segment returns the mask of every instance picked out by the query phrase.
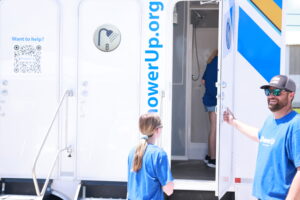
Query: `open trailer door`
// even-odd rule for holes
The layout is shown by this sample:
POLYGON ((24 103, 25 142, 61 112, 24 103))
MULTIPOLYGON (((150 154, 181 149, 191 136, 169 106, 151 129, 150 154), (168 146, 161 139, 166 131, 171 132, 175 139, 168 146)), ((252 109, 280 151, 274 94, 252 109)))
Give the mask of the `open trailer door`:
POLYGON ((233 128, 223 121, 223 112, 228 108, 233 110, 233 95, 234 73, 234 63, 235 35, 234 31, 235 19, 234 15, 235 13, 235 9, 234 0, 224 0, 219 2, 219 60, 218 67, 219 65, 218 84, 218 93, 217 126, 217 157, 216 180, 216 195, 220 199, 229 189, 232 184, 233 177, 232 170, 232 149, 233 143, 232 138, 233 128))

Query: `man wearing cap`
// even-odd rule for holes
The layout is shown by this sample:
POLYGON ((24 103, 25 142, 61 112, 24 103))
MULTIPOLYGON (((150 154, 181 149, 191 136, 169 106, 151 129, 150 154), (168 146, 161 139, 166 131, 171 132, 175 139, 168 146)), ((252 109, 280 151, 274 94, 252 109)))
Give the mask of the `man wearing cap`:
POLYGON ((266 119, 263 126, 260 130, 243 123, 236 119, 230 111, 228 110, 224 112, 223 117, 224 121, 238 129, 242 133, 259 143, 255 174, 253 186, 253 195, 259 199, 266 200, 276 199, 299 200, 300 198, 300 114, 298 114, 292 110, 292 102, 294 98, 296 87, 295 82, 287 76, 282 75, 278 75, 273 77, 268 85, 261 86, 267 97, 268 107, 273 114, 266 119))

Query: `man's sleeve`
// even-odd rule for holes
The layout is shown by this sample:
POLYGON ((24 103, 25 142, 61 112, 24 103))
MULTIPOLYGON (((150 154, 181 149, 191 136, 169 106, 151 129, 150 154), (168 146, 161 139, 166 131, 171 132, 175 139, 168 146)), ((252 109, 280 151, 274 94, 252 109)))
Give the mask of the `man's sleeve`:
POLYGON ((295 167, 300 167, 300 129, 296 130, 293 134, 291 139, 292 139, 291 147, 290 149, 291 159, 293 160, 295 167))

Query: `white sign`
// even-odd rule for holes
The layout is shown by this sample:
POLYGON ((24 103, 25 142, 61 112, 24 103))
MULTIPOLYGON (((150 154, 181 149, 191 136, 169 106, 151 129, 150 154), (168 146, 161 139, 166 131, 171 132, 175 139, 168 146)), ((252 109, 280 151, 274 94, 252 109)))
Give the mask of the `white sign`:
POLYGON ((109 52, 115 50, 119 45, 121 41, 121 34, 119 30, 114 26, 109 24, 105 24, 99 27, 98 27, 94 34, 94 43, 96 47, 100 50, 105 52, 109 52))

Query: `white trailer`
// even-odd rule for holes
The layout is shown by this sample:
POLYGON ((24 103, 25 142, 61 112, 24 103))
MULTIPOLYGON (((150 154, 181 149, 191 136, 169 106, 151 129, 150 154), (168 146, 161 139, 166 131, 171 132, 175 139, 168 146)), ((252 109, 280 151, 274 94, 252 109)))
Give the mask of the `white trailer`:
MULTIPOLYGON (((222 121, 222 112, 228 107, 235 113, 236 117, 259 128, 268 114, 265 97, 259 86, 269 81, 272 76, 280 73, 292 75, 298 86, 300 79, 299 56, 300 6, 296 1, 269 0, 261 4, 259 0, 187 1, 143 0, 0 0, 0 147, 0 177, 19 179, 52 179, 51 190, 64 199, 77 199, 82 181, 94 181, 127 182, 127 154, 139 139, 137 123, 140 114, 150 111, 159 113, 163 119, 164 129, 159 145, 166 150, 172 162, 172 171, 176 171, 176 166, 199 166, 203 174, 211 174, 203 178, 191 175, 175 174, 175 190, 214 191, 220 199, 228 190, 234 191, 236 200, 251 199, 251 187, 255 166, 257 144, 249 140, 222 121), (203 88, 200 81, 208 54, 215 48, 219 48, 219 60, 217 121, 217 167, 215 172, 203 166, 202 160, 207 152, 208 120, 202 104, 203 88)), ((42 190, 36 186, 37 198, 42 198, 47 186, 42 190)), ((295 109, 300 107, 299 88, 294 103, 295 109)), ((188 172, 190 168, 179 171, 188 172)))

